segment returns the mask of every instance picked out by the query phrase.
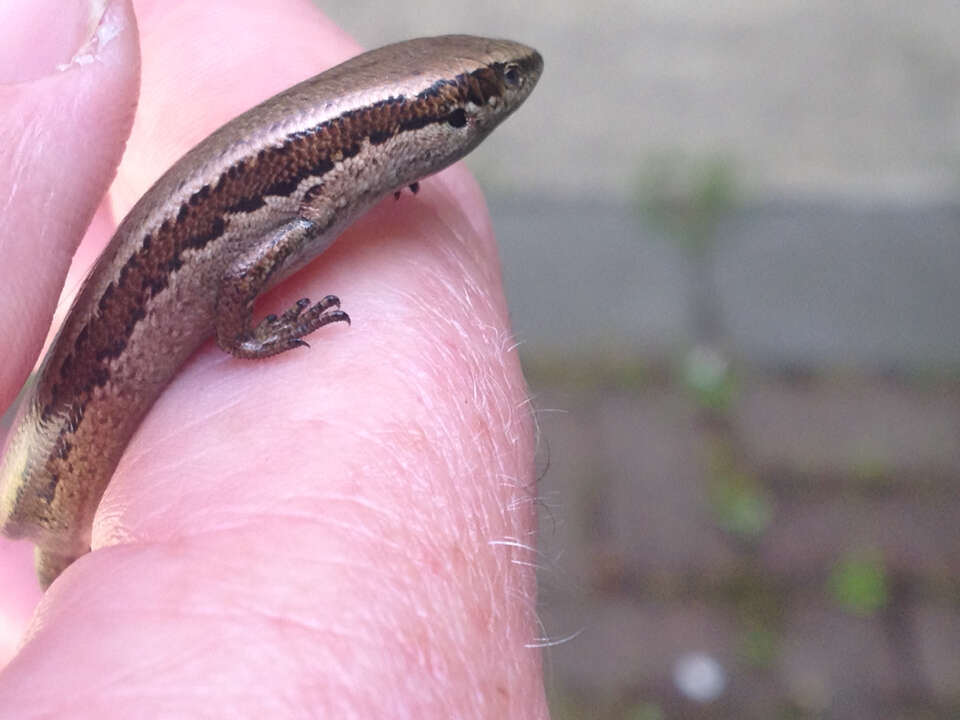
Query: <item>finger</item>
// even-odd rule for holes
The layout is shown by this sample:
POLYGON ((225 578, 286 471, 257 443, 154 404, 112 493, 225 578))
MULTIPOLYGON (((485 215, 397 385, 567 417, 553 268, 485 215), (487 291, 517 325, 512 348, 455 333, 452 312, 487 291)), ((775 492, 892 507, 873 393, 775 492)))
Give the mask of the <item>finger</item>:
MULTIPOLYGON (((0 29, 0 52, 4 54, 0 90, 0 186, 3 190, 4 225, 0 235, 0 345, 4 361, 0 365, 0 412, 10 404, 37 358, 73 252, 115 171, 131 122, 137 94, 139 55, 135 24, 129 3, 120 0, 67 3, 49 0, 31 3, 6 3, 0 29)), ((3 541, 0 552, 0 665, 11 655, 26 624, 30 609, 38 597, 29 544, 3 541)))
POLYGON ((32 561, 32 546, 25 542, 14 542, 0 537, 0 617, 0 669, 4 666, 15 653, 34 608, 40 596, 32 561))
MULTIPOLYGON (((235 361, 211 347, 197 354, 163 395, 133 440, 102 503, 95 528, 95 552, 79 560, 52 588, 44 604, 44 622, 8 674, 9 689, 28 673, 35 685, 51 677, 58 657, 75 658, 69 683, 98 683, 90 714, 145 698, 176 715, 198 703, 196 676, 215 677, 218 706, 253 716, 276 696, 295 708, 366 708, 368 716, 391 716, 396 700, 416 689, 410 710, 447 707, 451 716, 480 697, 507 716, 536 716, 539 669, 536 656, 523 646, 534 635, 532 561, 526 548, 532 525, 531 442, 523 382, 509 336, 493 243, 481 197, 470 180, 455 170, 427 183, 415 202, 381 205, 324 258, 264 301, 282 309, 300 297, 335 292, 351 299, 355 333, 332 328, 305 353, 287 353, 265 363, 235 361), (101 679, 110 665, 126 668, 122 685, 101 679)), ((288 4, 296 20, 288 25, 286 3, 272 3, 270 14, 250 15, 252 4, 145 4, 144 9, 144 103, 148 102, 149 66, 173 68, 186 50, 170 36, 196 29, 191 52, 199 75, 229 53, 209 48, 211 37, 229 37, 231 51, 263 34, 275 34, 286 55, 313 58, 340 45, 325 23, 306 20, 300 1, 288 4)), ((154 129, 199 133, 157 159, 157 139, 133 133, 130 172, 121 170, 118 205, 130 201, 181 151, 220 121, 269 95, 273 88, 199 129, 195 123, 163 122, 154 129)), ((240 91, 211 69, 208 93, 222 99, 240 91)), ((149 87, 176 88, 197 98, 197 86, 159 82, 149 87)), ((322 60, 281 86, 313 74, 333 62, 322 60)))
POLYGON ((7 3, 0 33, 9 62, 0 63, 7 71, 0 87, 0 186, 3 190, 4 226, 0 240, 0 285, 3 289, 3 302, 0 306, 0 344, 4 349, 4 362, 0 364, 0 408, 7 407, 24 381, 41 348, 71 258, 117 166, 131 123, 137 95, 138 53, 134 20, 127 0, 68 3, 48 0, 38 3, 7 3))
POLYGON ((142 30, 143 62, 141 101, 128 148, 111 192, 113 207, 121 217, 164 170, 208 134, 237 115, 291 85, 312 76, 358 51, 358 46, 320 14, 309 0, 284 0, 266 9, 262 0, 242 0, 229 3, 215 2, 209 10, 200 3, 170 3, 165 0, 140 0, 136 5, 142 30))

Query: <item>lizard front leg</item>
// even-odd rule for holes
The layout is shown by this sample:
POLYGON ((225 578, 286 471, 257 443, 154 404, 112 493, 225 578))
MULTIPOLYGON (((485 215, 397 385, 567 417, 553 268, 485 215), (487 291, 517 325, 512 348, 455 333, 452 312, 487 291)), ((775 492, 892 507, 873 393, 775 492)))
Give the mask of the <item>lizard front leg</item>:
POLYGON ((318 230, 318 226, 309 220, 299 218, 280 228, 238 258, 224 273, 220 280, 216 304, 216 332, 219 346, 235 356, 243 358, 264 358, 296 347, 308 345, 302 337, 332 322, 349 322, 349 315, 339 310, 340 302, 336 296, 329 295, 313 305, 307 297, 300 300, 281 315, 268 315, 257 326, 252 325, 253 304, 257 296, 267 288, 271 280, 318 230))

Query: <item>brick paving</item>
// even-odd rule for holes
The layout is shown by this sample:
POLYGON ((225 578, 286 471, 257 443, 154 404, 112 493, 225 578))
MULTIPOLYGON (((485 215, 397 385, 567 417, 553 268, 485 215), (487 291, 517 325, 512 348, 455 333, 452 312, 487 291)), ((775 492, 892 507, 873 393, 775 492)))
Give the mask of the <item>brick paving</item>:
POLYGON ((534 369, 530 372, 550 464, 541 484, 541 617, 551 638, 579 635, 548 650, 546 673, 555 718, 960 718, 960 452, 960 384, 952 380, 914 382, 890 377, 851 374, 798 379, 774 374, 744 373, 725 412, 706 412, 668 370, 655 372, 629 390, 607 379, 595 387, 566 385, 534 369), (741 486, 765 499, 769 512, 750 533, 727 530, 713 493, 718 473, 741 478, 741 486), (717 663, 726 682, 721 693, 710 702, 696 702, 677 690, 677 661, 689 653, 704 653, 717 663))

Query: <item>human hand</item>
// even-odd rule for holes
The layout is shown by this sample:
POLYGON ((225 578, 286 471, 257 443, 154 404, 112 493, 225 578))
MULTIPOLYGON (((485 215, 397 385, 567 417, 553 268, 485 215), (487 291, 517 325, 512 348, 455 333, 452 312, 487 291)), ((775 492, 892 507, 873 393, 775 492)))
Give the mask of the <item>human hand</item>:
MULTIPOLYGON (((538 651, 528 648, 536 633, 533 561, 533 440, 525 387, 509 330, 494 242, 481 195, 461 167, 424 181, 420 195, 381 203, 318 261, 270 294, 260 306, 263 315, 305 296, 340 295, 353 327, 329 327, 310 337, 312 349, 292 351, 263 362, 235 360, 208 342, 177 376, 136 433, 98 509, 91 552, 70 567, 39 602, 24 644, 0 675, 0 716, 117 716, 546 717, 538 651)), ((97 59, 62 72, 35 73, 15 89, 19 104, 4 103, 3 181, 11 211, 0 247, 4 291, 0 322, 9 358, 0 371, 0 400, 8 404, 36 358, 72 252, 118 161, 136 94, 137 35, 126 0, 111 0, 105 13, 114 37, 92 49, 97 59)), ((135 199, 186 149, 238 112, 358 50, 305 0, 185 3, 136 1, 143 60, 142 88, 133 131, 116 178, 81 247, 75 267, 87 266, 135 199)), ((38 596, 21 545, 0 545, 0 617, 17 623, 38 596)), ((50 2, 45 11, 69 22, 60 2, 50 2)))

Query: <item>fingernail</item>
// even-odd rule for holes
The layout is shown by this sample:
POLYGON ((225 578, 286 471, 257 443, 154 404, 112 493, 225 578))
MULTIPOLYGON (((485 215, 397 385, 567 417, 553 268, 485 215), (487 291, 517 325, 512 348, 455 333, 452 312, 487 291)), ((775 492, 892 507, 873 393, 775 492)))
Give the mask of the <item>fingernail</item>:
POLYGON ((34 0, 30 2, 5 2, 0 23, 0 83, 9 84, 28 82, 75 65, 92 62, 105 45, 116 36, 120 29, 117 13, 110 12, 112 7, 127 0, 87 0, 83 2, 65 2, 61 0, 34 0))

